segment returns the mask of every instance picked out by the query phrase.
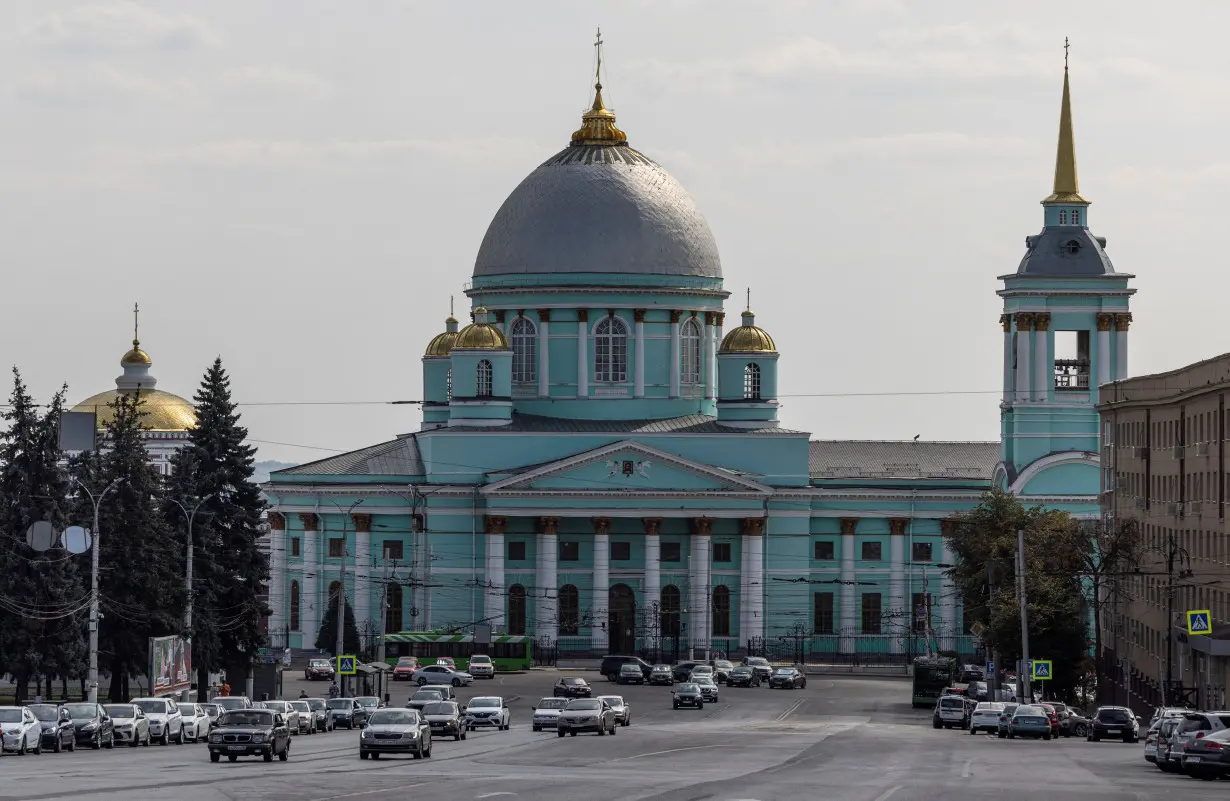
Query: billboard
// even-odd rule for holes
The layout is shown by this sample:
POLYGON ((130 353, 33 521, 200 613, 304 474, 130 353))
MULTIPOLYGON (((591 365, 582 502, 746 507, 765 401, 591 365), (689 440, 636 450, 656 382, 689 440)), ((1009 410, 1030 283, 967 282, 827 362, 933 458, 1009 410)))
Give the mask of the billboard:
POLYGON ((176 636, 150 637, 149 642, 150 675, 152 686, 152 695, 170 695, 190 688, 192 680, 190 646, 184 638, 176 636))

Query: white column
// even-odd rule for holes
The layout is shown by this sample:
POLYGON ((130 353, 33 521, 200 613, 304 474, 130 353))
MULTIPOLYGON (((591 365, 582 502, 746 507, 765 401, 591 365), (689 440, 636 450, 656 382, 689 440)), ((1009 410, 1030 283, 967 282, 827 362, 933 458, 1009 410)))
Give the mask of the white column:
POLYGON ((670 380, 670 397, 677 398, 681 396, 681 356, 680 315, 672 310, 670 318, 671 322, 671 357, 670 380))
POLYGON ((692 620, 696 628, 695 641, 698 651, 697 658, 707 657, 711 647, 711 607, 710 532, 711 520, 697 520, 698 532, 692 535, 692 562, 691 567, 695 574, 694 591, 696 602, 693 609, 692 620))
POLYGON ((1016 314, 1017 330, 1015 335, 1016 357, 1016 402, 1027 402, 1031 400, 1031 387, 1030 376, 1032 364, 1031 359, 1032 315, 1020 313, 1016 314))
POLYGON ((646 310, 638 309, 633 312, 635 316, 634 331, 635 340, 634 367, 634 388, 633 393, 634 397, 644 397, 645 393, 645 325, 643 319, 646 310))
POLYGON ((598 518, 593 521, 594 528, 593 549, 593 581, 591 607, 593 623, 591 631, 591 648, 605 652, 610 642, 608 631, 604 629, 603 623, 609 624, 609 602, 610 580, 609 576, 610 556, 609 530, 610 520, 606 518, 598 518))
POLYGON ((893 519, 890 522, 890 595, 888 607, 891 611, 886 628, 891 637, 890 644, 893 653, 902 653, 904 649, 904 638, 908 630, 910 617, 908 613, 908 602, 906 598, 904 574, 906 557, 905 550, 906 543, 905 528, 909 521, 893 519))
POLYGON ((763 562, 766 520, 762 518, 755 518, 747 521, 742 543, 745 554, 745 568, 742 574, 741 584, 746 602, 746 630, 740 630, 740 638, 744 644, 751 638, 762 637, 764 633, 764 609, 765 579, 763 562))
POLYGON ((578 311, 579 319, 577 325, 577 398, 588 398, 588 375, 589 369, 588 346, 588 310, 582 309, 578 311))
POLYGON ((1096 355, 1098 366, 1098 385, 1109 383, 1112 379, 1112 361, 1110 328, 1113 317, 1108 313, 1099 313, 1097 317, 1097 350, 1096 355))
POLYGON ((287 576, 287 543, 285 518, 281 513, 270 512, 268 516, 270 527, 271 566, 268 587, 269 605, 271 612, 269 620, 270 633, 284 631, 287 625, 287 618, 289 603, 287 576))
POLYGON ((1013 337, 1011 330, 1011 314, 1002 314, 1001 319, 1004 334, 1003 353, 1003 403, 1009 403, 1013 402, 1013 351, 1012 347, 1013 337))
POLYGON ((750 585, 751 580, 751 552, 753 545, 753 539, 747 529, 747 521, 744 521, 744 531, 741 541, 740 583, 739 604, 740 609, 738 634, 741 642, 745 645, 750 636, 753 604, 753 591, 750 585))
POLYGON ((852 653, 854 648, 854 640, 849 636, 856 631, 855 584, 855 532, 858 520, 854 518, 842 518, 841 523, 842 529, 840 613, 839 617, 840 649, 841 653, 852 653))
MULTIPOLYGON (((646 607, 652 609, 654 604, 658 604, 659 611, 661 611, 660 536, 660 520, 655 518, 646 518, 643 522, 645 530, 645 563, 643 589, 643 599, 646 607)), ((654 622, 655 626, 660 624, 660 614, 659 620, 654 622)), ((659 628, 659 636, 663 635, 659 628)))
POLYGON ((550 383, 549 378, 550 360, 549 331, 549 310, 541 310, 537 336, 538 354, 538 393, 540 397, 549 397, 549 391, 550 383))
POLYGON ((1033 352, 1035 363, 1035 379, 1033 383, 1034 399, 1039 402, 1045 402, 1049 400, 1051 387, 1054 381, 1049 359, 1049 327, 1050 319, 1049 314, 1035 314, 1035 320, 1033 342, 1033 352))
POLYGON ((372 570, 370 516, 357 514, 351 516, 355 524, 354 583, 355 587, 353 595, 356 608, 355 621, 361 635, 365 633, 365 624, 372 620, 371 596, 372 582, 372 570))
POLYGON ((540 562, 536 582, 537 586, 535 592, 539 595, 538 613, 536 624, 536 635, 554 641, 558 639, 558 581, 557 577, 558 539, 556 532, 556 522, 554 518, 547 518, 543 523, 542 529, 538 535, 538 547, 540 562))
POLYGON ((318 539, 318 519, 316 514, 299 514, 302 525, 303 585, 301 596, 301 630, 304 634, 304 641, 309 649, 314 644, 320 621, 327 606, 328 600, 324 599, 323 604, 318 589, 318 577, 322 566, 317 547, 318 539))
POLYGON ((486 555, 485 560, 486 570, 485 574, 486 582, 484 606, 484 616, 496 631, 502 631, 506 625, 505 614, 506 605, 505 592, 505 536, 506 518, 499 516, 488 516, 486 520, 486 555))
MULTIPOLYGON (((941 625, 944 635, 941 639, 942 647, 947 650, 954 648, 956 641, 956 635, 960 634, 960 625, 956 615, 956 591, 944 568, 939 581, 941 598, 941 625)), ((955 564, 955 559, 954 555, 945 542, 941 550, 943 564, 955 564)))
POLYGON ((714 336, 715 329, 712 324, 713 314, 707 311, 703 340, 705 367, 705 399, 712 399, 716 397, 716 381, 717 375, 716 344, 714 336))
POLYGON ((1130 313, 1115 314, 1116 336, 1116 374, 1117 380, 1127 379, 1129 366, 1128 355, 1128 330, 1132 317, 1130 313))

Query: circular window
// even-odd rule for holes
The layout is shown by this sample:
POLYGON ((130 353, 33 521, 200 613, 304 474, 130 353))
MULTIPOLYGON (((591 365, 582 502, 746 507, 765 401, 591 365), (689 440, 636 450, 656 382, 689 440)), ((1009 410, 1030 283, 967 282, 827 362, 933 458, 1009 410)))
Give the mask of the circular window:
POLYGON ((1075 255, 1080 251, 1081 247, 1080 243, 1075 240, 1068 240, 1063 246, 1064 252, 1070 255, 1075 255))

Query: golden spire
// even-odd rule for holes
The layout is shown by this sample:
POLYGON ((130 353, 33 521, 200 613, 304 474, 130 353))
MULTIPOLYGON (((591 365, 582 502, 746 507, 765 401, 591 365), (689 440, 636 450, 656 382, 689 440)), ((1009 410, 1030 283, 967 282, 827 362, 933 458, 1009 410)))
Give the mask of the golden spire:
POLYGON ((121 364, 143 364, 147 365, 152 364, 152 359, 140 348, 139 333, 139 305, 134 303, 133 313, 134 315, 134 337, 132 341, 132 349, 125 354, 121 360, 121 364))
POLYGON ((615 126, 616 115, 606 108, 602 96, 602 85, 600 81, 602 59, 601 54, 602 41, 599 28, 596 38, 595 46, 597 53, 595 76, 595 96, 591 108, 582 115, 582 127, 572 134, 571 140, 573 145, 602 145, 623 144, 627 143, 627 135, 615 126))
POLYGON ((1053 193, 1041 202, 1045 204, 1090 204, 1079 193, 1069 85, 1068 56, 1069 43, 1065 37, 1065 64, 1060 123, 1054 179, 1053 193))

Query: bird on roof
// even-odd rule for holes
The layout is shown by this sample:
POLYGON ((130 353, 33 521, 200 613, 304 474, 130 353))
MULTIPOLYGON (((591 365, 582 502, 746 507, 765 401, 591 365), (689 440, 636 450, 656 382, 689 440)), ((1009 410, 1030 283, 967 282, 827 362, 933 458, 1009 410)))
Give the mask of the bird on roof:
POLYGON ((913 441, 915 442, 919 441, 921 435, 919 434, 918 434, 914 436, 913 441))

